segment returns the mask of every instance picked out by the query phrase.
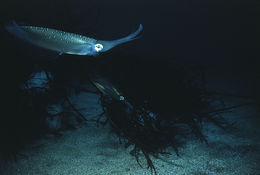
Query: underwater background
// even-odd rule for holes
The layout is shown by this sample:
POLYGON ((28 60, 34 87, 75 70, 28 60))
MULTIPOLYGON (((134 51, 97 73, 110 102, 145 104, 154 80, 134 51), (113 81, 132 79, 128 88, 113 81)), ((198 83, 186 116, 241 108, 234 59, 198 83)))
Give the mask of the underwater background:
POLYGON ((220 174, 233 175, 260 175, 260 120, 259 115, 260 95, 259 91, 260 67, 259 55, 260 43, 260 2, 255 0, 241 0, 237 1, 225 0, 213 1, 139 0, 98 0, 56 0, 32 1, 4 0, 0 2, 1 60, 2 79, 1 88, 2 112, 0 116, 0 174, 6 175, 27 174, 51 175, 58 174, 68 175, 72 174, 85 175, 132 175, 147 174, 170 175, 207 175, 220 174), (100 40, 113 40, 126 36, 137 29, 140 23, 144 26, 139 39, 118 46, 96 56, 63 55, 31 45, 18 39, 6 31, 4 26, 14 20, 20 25, 45 27, 79 34, 100 40))

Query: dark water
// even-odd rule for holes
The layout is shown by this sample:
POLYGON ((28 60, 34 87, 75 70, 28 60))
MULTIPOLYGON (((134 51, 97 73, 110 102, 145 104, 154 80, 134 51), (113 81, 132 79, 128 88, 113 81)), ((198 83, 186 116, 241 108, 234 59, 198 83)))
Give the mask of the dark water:
MULTIPOLYGON (((260 3, 256 0, 245 0, 233 1, 229 0, 211 1, 202 0, 196 1, 187 0, 183 1, 167 0, 127 0, 123 1, 117 0, 76 0, 72 1, 66 0, 22 1, 10 0, 1 2, 1 67, 3 77, 1 83, 6 113, 1 114, 2 141, 6 144, 1 148, 4 156, 6 151, 14 152, 20 149, 24 142, 29 142, 46 131, 42 128, 38 129, 44 119, 21 118, 17 115, 25 115, 34 116, 40 113, 44 116, 42 109, 44 105, 53 104, 65 94, 64 87, 74 88, 77 92, 84 81, 88 78, 88 74, 95 72, 101 72, 115 82, 126 94, 133 95, 133 89, 140 98, 135 101, 139 105, 144 98, 156 96, 158 100, 163 100, 156 88, 162 91, 162 96, 171 93, 171 78, 176 77, 167 65, 172 64, 177 68, 188 67, 195 67, 204 72, 208 88, 217 91, 221 94, 231 94, 237 97, 232 100, 232 105, 251 103, 259 106, 260 53, 260 3), (4 25, 13 20, 22 25, 42 26, 80 34, 97 39, 110 40, 121 38, 136 30, 139 24, 143 24, 144 28, 140 39, 116 47, 96 57, 65 55, 58 57, 56 53, 51 53, 45 50, 29 46, 13 37, 4 29, 4 25), (47 101, 44 97, 38 97, 30 102, 36 103, 39 108, 29 111, 24 103, 28 103, 27 93, 21 90, 21 86, 29 79, 31 74, 44 69, 53 73, 60 82, 47 101), (147 82, 143 83, 144 78, 147 82)), ((248 127, 260 127, 250 124, 259 121, 259 113, 248 122, 248 127)), ((162 106, 170 106, 171 102, 167 97, 162 106)), ((153 108, 159 110, 170 108, 153 108)), ((153 104, 160 105, 161 101, 153 104)))
MULTIPOLYGON (((141 55, 147 59, 156 59, 165 58, 170 59, 174 57, 184 64, 199 64, 212 66, 217 70, 232 72, 240 76, 247 74, 253 77, 258 69, 259 29, 259 3, 256 1, 221 1, 198 1, 194 2, 186 1, 179 2, 175 1, 165 0, 159 2, 155 1, 92 1, 50 1, 9 1, 3 3, 1 17, 3 24, 11 20, 15 20, 22 24, 49 27, 82 34, 99 39, 109 40, 119 38, 135 30, 141 22, 144 26, 143 38, 134 43, 130 43, 119 48, 113 52, 121 51, 141 55)), ((12 45, 7 47, 12 50, 12 45)))

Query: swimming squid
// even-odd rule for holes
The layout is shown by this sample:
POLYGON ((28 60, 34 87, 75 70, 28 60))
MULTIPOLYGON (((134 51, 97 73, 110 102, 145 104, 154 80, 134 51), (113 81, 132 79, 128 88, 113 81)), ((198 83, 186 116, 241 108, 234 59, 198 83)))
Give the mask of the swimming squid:
POLYGON ((86 55, 94 56, 101 52, 105 52, 120 44, 121 44, 137 39, 139 35, 143 28, 142 24, 140 24, 138 29, 134 32, 125 37, 115 40, 108 41, 100 40, 77 34, 62 31, 54 29, 41 27, 31 26, 20 26, 14 21, 4 27, 8 32, 17 37, 32 44, 36 45, 43 48, 58 52, 60 54, 86 55))

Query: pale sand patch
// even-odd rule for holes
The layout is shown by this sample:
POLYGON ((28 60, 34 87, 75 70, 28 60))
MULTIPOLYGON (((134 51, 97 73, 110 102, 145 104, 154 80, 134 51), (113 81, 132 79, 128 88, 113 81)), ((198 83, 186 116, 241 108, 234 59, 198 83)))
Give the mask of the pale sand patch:
MULTIPOLYGON (((125 149, 123 145, 120 145, 117 137, 111 133, 109 128, 101 126, 97 127, 93 124, 88 124, 81 127, 74 131, 68 131, 64 132, 62 137, 59 138, 51 136, 41 140, 34 144, 31 148, 22 153, 28 155, 28 159, 20 157, 17 163, 6 165, 4 175, 93 175, 149 175, 150 171, 146 169, 145 160, 141 159, 144 168, 141 168, 136 162, 134 157, 129 154, 130 149, 125 149)), ((258 144, 249 138, 238 137, 234 135, 224 134, 213 129, 212 134, 208 130, 210 145, 208 146, 195 140, 186 142, 188 143, 180 150, 181 157, 177 157, 174 153, 169 156, 161 156, 163 160, 153 159, 154 164, 157 169, 158 175, 212 175, 216 174, 227 175, 259 175, 260 172, 259 165, 260 160, 259 141, 258 144)))

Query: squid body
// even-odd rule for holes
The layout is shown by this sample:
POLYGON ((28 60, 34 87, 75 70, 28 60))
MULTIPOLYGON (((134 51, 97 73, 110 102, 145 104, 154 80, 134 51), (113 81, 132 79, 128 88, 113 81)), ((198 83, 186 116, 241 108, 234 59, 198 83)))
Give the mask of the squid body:
POLYGON ((83 55, 90 55, 94 56, 101 52, 105 52, 118 45, 138 38, 137 36, 139 35, 143 28, 142 24, 140 24, 138 29, 133 33, 125 37, 115 40, 110 41, 98 40, 81 35, 62 31, 54 29, 40 27, 32 26, 20 26, 14 21, 9 24, 5 26, 6 30, 15 36, 23 40, 35 45, 51 50, 55 51, 61 54, 66 53, 66 54, 83 55))

